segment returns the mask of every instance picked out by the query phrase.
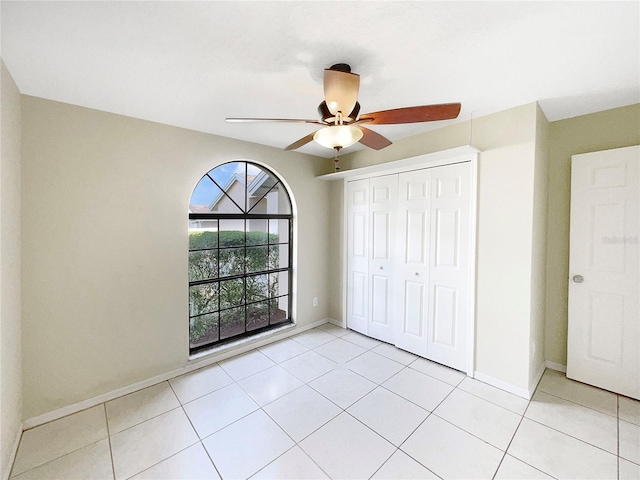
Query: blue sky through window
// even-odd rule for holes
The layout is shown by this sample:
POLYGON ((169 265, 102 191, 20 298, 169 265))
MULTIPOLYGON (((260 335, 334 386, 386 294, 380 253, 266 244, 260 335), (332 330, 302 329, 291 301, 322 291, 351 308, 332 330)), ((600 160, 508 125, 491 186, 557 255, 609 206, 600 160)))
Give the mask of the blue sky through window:
MULTIPOLYGON (((218 187, 205 176, 201 180, 195 188, 192 194, 190 202, 191 205, 208 205, 219 192, 218 187)), ((245 162, 231 162, 219 166, 211 170, 209 174, 223 189, 232 176, 236 173, 245 174, 245 162)), ((248 171, 249 175, 256 175, 261 170, 253 164, 248 164, 248 171)))

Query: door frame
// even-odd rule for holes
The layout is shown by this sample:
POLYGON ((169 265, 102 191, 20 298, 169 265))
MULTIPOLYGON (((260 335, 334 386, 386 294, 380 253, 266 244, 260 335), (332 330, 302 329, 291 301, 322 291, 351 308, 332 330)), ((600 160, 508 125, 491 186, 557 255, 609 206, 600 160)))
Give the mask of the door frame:
POLYGON ((386 162, 382 164, 333 173, 321 177, 327 180, 343 179, 343 237, 342 241, 343 271, 342 327, 346 329, 347 310, 348 248, 348 220, 347 185, 349 181, 358 180, 374 177, 461 163, 471 162, 471 186, 469 264, 469 299, 468 346, 467 375, 472 377, 475 370, 476 295, 477 227, 478 169, 479 150, 469 145, 394 161, 386 162))

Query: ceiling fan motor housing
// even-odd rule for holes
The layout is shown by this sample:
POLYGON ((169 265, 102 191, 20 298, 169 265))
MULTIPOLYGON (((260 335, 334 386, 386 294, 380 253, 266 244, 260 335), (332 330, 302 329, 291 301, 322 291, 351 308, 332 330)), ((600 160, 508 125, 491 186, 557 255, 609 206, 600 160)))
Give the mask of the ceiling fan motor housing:
MULTIPOLYGON (((319 115, 323 122, 328 123, 335 123, 335 117, 329 110, 325 100, 318 107, 318 111, 319 115)), ((356 102, 355 106, 348 116, 342 118, 343 123, 351 123, 356 121, 358 115, 360 110, 360 106, 359 102, 356 102)))
POLYGON ((351 69, 350 65, 343 63, 333 64, 329 69, 331 70, 338 71, 346 73, 351 73, 351 69))

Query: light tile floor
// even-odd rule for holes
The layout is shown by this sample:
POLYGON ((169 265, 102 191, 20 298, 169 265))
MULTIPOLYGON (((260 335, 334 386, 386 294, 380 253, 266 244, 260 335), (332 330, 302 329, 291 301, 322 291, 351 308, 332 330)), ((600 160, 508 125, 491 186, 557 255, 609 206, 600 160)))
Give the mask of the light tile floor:
POLYGON ((563 374, 547 369, 531 402, 437 364, 356 333, 327 324, 321 327, 32 429, 23 433, 11 479, 241 479, 245 478, 282 479, 433 479, 437 478, 520 479, 555 478, 640 479, 640 402, 567 379, 563 374))

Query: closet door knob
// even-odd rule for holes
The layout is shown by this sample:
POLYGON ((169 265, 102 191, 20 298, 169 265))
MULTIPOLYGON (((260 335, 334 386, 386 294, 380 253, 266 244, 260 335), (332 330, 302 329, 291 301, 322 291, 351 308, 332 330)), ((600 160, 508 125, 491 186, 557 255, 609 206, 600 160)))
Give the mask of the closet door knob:
POLYGON ((415 276, 419 276, 419 273, 417 272, 415 272, 415 276))
POLYGON ((383 270, 383 266, 379 266, 379 269, 382 270, 383 270))

